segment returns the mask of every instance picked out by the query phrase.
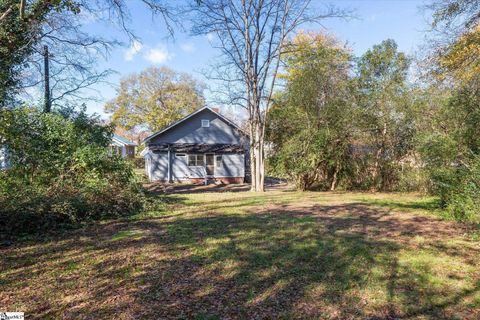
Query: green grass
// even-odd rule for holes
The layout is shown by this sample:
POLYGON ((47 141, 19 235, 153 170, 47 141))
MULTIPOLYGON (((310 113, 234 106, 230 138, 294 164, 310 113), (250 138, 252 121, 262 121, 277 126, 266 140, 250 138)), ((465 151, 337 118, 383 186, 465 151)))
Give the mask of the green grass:
POLYGON ((258 194, 248 192, 234 193, 204 193, 161 196, 165 203, 160 209, 142 213, 128 220, 103 222, 50 238, 25 241, 0 249, 0 306, 6 310, 24 311, 31 318, 74 319, 78 318, 213 319, 233 318, 328 319, 480 319, 480 243, 474 232, 454 222, 440 219, 435 199, 411 194, 387 194, 298 192, 276 191, 258 194))
POLYGON ((143 232, 140 230, 123 230, 125 231, 120 231, 112 236, 111 239, 111 241, 116 241, 128 239, 139 239, 143 237, 143 232))

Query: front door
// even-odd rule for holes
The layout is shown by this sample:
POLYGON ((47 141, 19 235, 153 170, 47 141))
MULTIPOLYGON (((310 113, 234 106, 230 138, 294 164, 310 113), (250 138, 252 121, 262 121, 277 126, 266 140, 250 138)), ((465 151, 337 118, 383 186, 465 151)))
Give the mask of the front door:
POLYGON ((206 154, 205 157, 206 172, 207 176, 213 176, 214 174, 214 162, 215 164, 214 158, 214 154, 206 154))

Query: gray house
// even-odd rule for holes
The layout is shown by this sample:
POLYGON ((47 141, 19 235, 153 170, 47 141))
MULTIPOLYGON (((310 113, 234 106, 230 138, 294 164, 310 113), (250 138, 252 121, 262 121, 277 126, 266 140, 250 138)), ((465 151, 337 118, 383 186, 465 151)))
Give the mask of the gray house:
POLYGON ((151 135, 144 140, 145 148, 142 153, 145 159, 145 169, 150 181, 179 182, 187 182, 200 183, 208 180, 223 183, 243 183, 248 165, 248 138, 237 125, 212 109, 205 107, 196 111, 162 130, 151 135))

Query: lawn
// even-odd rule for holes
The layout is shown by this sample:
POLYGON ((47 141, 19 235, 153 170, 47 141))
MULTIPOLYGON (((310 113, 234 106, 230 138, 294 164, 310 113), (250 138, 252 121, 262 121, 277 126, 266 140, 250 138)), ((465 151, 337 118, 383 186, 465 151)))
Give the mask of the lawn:
POLYGON ((433 199, 407 194, 382 194, 295 192, 277 190, 260 195, 248 192, 202 193, 163 196, 167 203, 162 212, 146 212, 122 221, 106 221, 56 235, 17 242, 0 248, 0 310, 25 311, 28 318, 55 319, 281 319, 480 319, 480 242, 473 232, 460 224, 437 218, 433 199))

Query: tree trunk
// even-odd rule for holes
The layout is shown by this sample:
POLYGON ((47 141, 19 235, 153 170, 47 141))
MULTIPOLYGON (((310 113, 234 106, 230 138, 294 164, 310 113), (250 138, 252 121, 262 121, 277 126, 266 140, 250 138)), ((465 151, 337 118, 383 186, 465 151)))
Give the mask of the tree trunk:
POLYGON ((374 181, 376 185, 375 188, 377 190, 381 188, 380 184, 377 185, 379 176, 380 176, 380 157, 381 159, 383 152, 384 154, 386 136, 387 132, 387 123, 385 122, 383 126, 382 133, 381 147, 377 150, 375 158, 374 169, 374 181))
POLYGON ((265 169, 264 162, 264 152, 263 129, 260 124, 261 122, 255 119, 253 129, 254 142, 253 146, 254 164, 254 169, 252 166, 252 191, 259 192, 264 192, 264 173, 265 169))
POLYGON ((340 161, 336 161, 336 164, 334 173, 330 188, 330 191, 335 191, 336 186, 338 179, 338 173, 340 169, 339 162, 340 161))
POLYGON ((250 144, 249 148, 250 152, 250 171, 251 187, 251 191, 256 191, 256 170, 255 149, 255 142, 253 126, 252 122, 250 121, 249 129, 250 133, 250 144))
POLYGON ((258 184, 260 193, 261 192, 264 192, 265 184, 265 160, 264 149, 264 145, 263 136, 259 144, 260 162, 259 170, 260 174, 260 180, 258 184))

